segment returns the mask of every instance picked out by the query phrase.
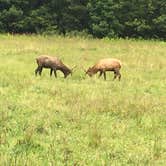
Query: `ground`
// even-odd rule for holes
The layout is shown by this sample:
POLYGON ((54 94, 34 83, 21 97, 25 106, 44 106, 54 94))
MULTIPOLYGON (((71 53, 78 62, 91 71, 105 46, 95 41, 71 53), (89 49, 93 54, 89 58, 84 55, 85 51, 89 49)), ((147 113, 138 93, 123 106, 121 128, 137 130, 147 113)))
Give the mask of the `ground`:
POLYGON ((57 36, 47 37, 36 35, 0 35, 0 143, 0 165, 89 165, 152 165, 165 165, 166 161, 166 43, 162 41, 151 41, 128 39, 114 39, 110 40, 106 38, 101 40, 95 39, 86 39, 78 37, 63 37, 57 36), (43 70, 42 76, 35 77, 34 72, 37 66, 35 58, 43 54, 54 55, 60 58, 69 67, 77 66, 72 76, 64 80, 62 72, 57 72, 58 78, 50 77, 47 69, 43 70), (102 77, 94 76, 92 79, 85 75, 84 70, 92 65, 101 58, 119 58, 122 62, 122 66, 121 71, 122 77, 121 81, 112 81, 113 73, 108 72, 106 82, 102 77))

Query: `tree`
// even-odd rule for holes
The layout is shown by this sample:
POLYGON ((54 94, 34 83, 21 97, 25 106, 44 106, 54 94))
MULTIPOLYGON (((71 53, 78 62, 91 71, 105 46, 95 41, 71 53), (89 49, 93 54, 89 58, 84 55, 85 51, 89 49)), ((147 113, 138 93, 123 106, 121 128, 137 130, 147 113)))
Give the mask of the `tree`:
POLYGON ((72 31, 86 31, 94 36, 99 38, 106 37, 132 37, 153 38, 157 38, 166 39, 166 4, 165 0, 121 0, 53 0, 9 0, 0 0, 0 32, 25 33, 57 33, 64 34, 69 33, 72 31))

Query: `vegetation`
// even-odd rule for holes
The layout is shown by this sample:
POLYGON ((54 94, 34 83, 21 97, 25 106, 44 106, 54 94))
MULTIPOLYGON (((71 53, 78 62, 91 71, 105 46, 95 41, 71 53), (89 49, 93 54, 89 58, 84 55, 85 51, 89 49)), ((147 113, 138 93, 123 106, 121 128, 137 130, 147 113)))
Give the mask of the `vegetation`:
POLYGON ((83 35, 89 34, 95 37, 100 38, 106 37, 113 38, 121 37, 124 38, 128 37, 137 38, 149 38, 166 39, 166 5, 165 0, 120 0, 52 0, 34 0, 36 1, 28 0, 0 0, 0 32, 21 33, 55 34, 61 34, 66 35, 69 33, 76 34, 80 33, 83 35))
POLYGON ((164 42, 158 41, 130 40, 112 40, 104 39, 100 40, 75 38, 65 38, 58 36, 47 37, 39 36, 26 36, 0 35, 0 78, 0 165, 117 165, 165 165, 166 161, 166 106, 165 102, 166 94, 166 79, 165 75, 166 71, 166 46, 164 42), (64 79, 62 73, 58 72, 58 78, 50 77, 49 70, 43 70, 42 76, 35 77, 34 71, 37 66, 35 59, 40 54, 45 54, 56 55, 64 61, 64 63, 71 67, 77 64, 77 68, 71 77, 64 79), (122 81, 112 81, 113 73, 108 73, 106 81, 96 76, 90 78, 84 74, 83 67, 87 68, 103 57, 114 57, 119 59, 123 62, 123 66, 121 70, 122 76, 122 81))

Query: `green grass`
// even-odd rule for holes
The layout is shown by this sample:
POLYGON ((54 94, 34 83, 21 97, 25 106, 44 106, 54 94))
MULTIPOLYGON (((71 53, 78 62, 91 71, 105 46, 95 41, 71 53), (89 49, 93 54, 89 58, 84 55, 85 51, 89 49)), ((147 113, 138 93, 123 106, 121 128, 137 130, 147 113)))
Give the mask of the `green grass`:
POLYGON ((73 38, 65 38, 58 36, 51 37, 18 35, 19 36, 5 35, 0 35, 0 165, 35 165, 62 165, 81 166, 88 165, 103 166, 113 165, 117 166, 126 165, 165 165, 166 161, 166 43, 161 41, 127 40, 118 39, 114 40, 102 39, 104 40, 73 38), (71 67, 77 65, 75 72, 65 80, 63 74, 58 71, 58 78, 49 78, 49 70, 43 70, 42 77, 35 77, 34 71, 37 66, 35 60, 36 57, 42 54, 55 55, 62 59, 64 63, 71 67), (122 77, 121 81, 112 81, 113 73, 107 73, 107 81, 97 77, 90 78, 84 74, 83 68, 87 68, 95 63, 99 58, 113 57, 120 59, 123 64, 121 71, 122 77))

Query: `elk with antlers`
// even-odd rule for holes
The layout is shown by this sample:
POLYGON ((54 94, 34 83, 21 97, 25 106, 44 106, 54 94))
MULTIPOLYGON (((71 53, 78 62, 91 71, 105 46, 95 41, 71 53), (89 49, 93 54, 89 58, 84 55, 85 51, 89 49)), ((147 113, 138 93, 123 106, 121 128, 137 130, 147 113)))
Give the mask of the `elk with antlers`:
POLYGON ((70 73, 72 76, 72 70, 74 69, 70 69, 65 65, 64 65, 62 61, 56 57, 49 56, 45 55, 41 55, 43 56, 40 56, 36 58, 36 63, 37 61, 38 66, 35 71, 35 75, 37 76, 38 72, 40 76, 42 72, 43 67, 44 68, 49 68, 50 70, 50 76, 52 76, 52 72, 54 71, 55 78, 56 76, 57 78, 57 74, 56 71, 59 70, 62 72, 63 72, 64 76, 65 79, 70 73))
POLYGON ((117 76, 120 82, 121 76, 120 72, 121 66, 121 61, 117 59, 108 58, 106 59, 102 59, 98 61, 95 65, 91 67, 86 71, 85 70, 86 74, 87 74, 91 77, 98 72, 100 72, 99 77, 103 74, 104 76, 105 81, 106 79, 106 71, 112 71, 114 72, 114 76, 113 80, 117 78, 117 76))

